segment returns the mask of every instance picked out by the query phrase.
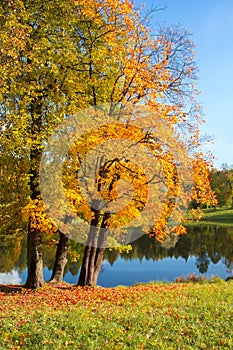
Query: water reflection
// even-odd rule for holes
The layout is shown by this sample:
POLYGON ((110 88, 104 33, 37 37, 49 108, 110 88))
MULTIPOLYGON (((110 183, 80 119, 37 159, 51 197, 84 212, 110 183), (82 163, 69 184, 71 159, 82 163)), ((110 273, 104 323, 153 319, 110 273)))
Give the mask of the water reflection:
MULTIPOLYGON (((162 245, 156 241, 145 236, 132 243, 132 250, 128 253, 121 253, 114 251, 106 250, 105 255, 105 262, 99 280, 99 284, 106 286, 121 284, 130 284, 136 281, 163 280, 171 280, 175 277, 179 276, 188 272, 196 272, 210 274, 218 274, 224 278, 233 272, 233 227, 229 226, 213 225, 197 225, 188 228, 188 234, 180 237, 168 240, 162 245)), ((12 280, 18 283, 24 283, 26 278, 26 239, 21 237, 14 239, 8 239, 0 243, 0 275, 2 283, 13 283, 12 280), (16 279, 10 277, 17 277, 16 279)), ((72 243, 81 258, 75 263, 69 259, 65 270, 65 276, 64 280, 71 283, 76 283, 81 262, 84 247, 73 242, 72 243)), ((53 265, 56 247, 53 245, 44 245, 43 255, 44 255, 44 270, 45 280, 49 279, 53 265)))
POLYGON ((13 269, 10 273, 0 273, 0 284, 22 284, 22 279, 19 275, 19 272, 13 269))

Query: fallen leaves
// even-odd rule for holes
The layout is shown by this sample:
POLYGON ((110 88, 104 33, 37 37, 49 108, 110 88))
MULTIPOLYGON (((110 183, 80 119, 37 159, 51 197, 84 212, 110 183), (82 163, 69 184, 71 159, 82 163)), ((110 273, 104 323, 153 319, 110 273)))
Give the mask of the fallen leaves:
POLYGON ((140 285, 132 287, 107 288, 99 287, 83 287, 70 285, 66 283, 61 283, 59 284, 47 284, 42 288, 34 290, 26 289, 19 285, 10 286, 8 285, 1 285, 0 288, 1 310, 3 313, 12 310, 20 309, 25 307, 26 314, 31 309, 42 308, 43 306, 50 307, 55 310, 61 309, 68 306, 76 305, 81 303, 91 307, 95 307, 99 304, 106 303, 111 304, 124 305, 125 300, 139 300, 141 293, 146 293, 151 292, 160 294, 174 289, 179 290, 183 288, 183 284, 175 285, 140 285))

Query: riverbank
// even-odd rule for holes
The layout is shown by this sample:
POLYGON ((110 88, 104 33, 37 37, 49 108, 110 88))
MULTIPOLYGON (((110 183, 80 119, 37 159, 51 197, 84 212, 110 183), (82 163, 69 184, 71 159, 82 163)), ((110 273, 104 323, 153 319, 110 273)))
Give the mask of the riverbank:
POLYGON ((100 287, 93 288, 73 286, 65 283, 55 286, 47 285, 43 288, 33 291, 24 289, 20 286, 0 286, 0 301, 2 328, 0 338, 1 349, 44 349, 77 349, 86 350, 111 349, 115 350, 120 349, 165 349, 231 349, 233 345, 232 340, 232 321, 233 317, 232 300, 233 281, 213 280, 208 282, 151 284, 128 287, 104 288, 100 287))
POLYGON ((201 220, 192 222, 193 223, 185 223, 184 225, 186 226, 201 225, 199 224, 210 225, 233 226, 233 208, 220 208, 216 208, 202 209, 202 210, 204 214, 201 220))
POLYGON ((216 222, 226 223, 231 224, 233 225, 233 208, 213 208, 209 209, 203 209, 204 215, 201 221, 216 222))

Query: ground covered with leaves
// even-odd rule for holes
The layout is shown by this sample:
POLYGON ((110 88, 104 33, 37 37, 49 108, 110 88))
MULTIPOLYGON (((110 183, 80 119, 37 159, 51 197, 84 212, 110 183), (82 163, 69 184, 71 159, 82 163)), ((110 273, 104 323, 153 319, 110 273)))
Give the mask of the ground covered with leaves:
POLYGON ((0 348, 5 350, 10 349, 43 349, 86 349, 90 350, 107 349, 167 349, 233 349, 233 283, 221 281, 199 283, 153 284, 130 287, 104 288, 98 287, 93 288, 72 286, 64 283, 55 286, 49 285, 37 290, 27 290, 19 286, 0 286, 0 303, 1 317, 0 348))

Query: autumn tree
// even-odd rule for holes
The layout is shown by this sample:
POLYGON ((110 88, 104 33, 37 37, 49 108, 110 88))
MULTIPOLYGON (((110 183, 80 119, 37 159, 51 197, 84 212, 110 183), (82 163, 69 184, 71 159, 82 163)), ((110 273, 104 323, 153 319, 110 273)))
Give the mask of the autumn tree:
POLYGON ((211 185, 211 175, 210 177, 212 167, 209 167, 207 162, 204 161, 203 155, 202 153, 198 153, 193 160, 194 178, 194 184, 191 207, 203 207, 216 206, 218 203, 218 199, 214 190, 211 185))
POLYGON ((233 204, 233 169, 232 169, 225 165, 221 170, 213 169, 210 173, 211 186, 214 191, 215 191, 218 201, 219 206, 232 206, 233 204))
MULTIPOLYGON (((155 114, 159 114, 161 120, 168 122, 173 131, 179 124, 182 135, 189 135, 181 140, 195 158, 198 158, 198 166, 194 167, 197 181, 195 196, 211 201, 212 192, 208 190, 208 183, 206 177, 207 166, 204 159, 193 153, 199 144, 197 124, 200 118, 199 107, 190 100, 186 101, 188 96, 193 95, 192 91, 195 78, 195 66, 193 60, 193 45, 187 32, 179 28, 175 28, 168 30, 161 30, 155 40, 151 39, 148 28, 139 23, 139 16, 126 1, 127 6, 122 7, 118 6, 117 10, 112 9, 110 1, 103 9, 99 2, 94 2, 86 12, 85 6, 80 7, 80 15, 84 24, 82 35, 84 49, 87 54, 86 64, 89 68, 90 96, 92 96, 92 106, 97 107, 86 113, 91 113, 94 121, 100 106, 103 102, 109 102, 108 112, 102 115, 102 119, 107 122, 107 115, 115 115, 115 121, 128 122, 123 113, 123 119, 118 109, 120 104, 136 105, 142 103, 147 104, 155 114)), ((76 172, 85 167, 85 156, 92 147, 112 138, 111 133, 120 138, 132 139, 130 127, 113 130, 114 126, 103 127, 96 132, 90 120, 89 126, 93 127, 89 134, 84 132, 84 136, 80 138, 69 154, 70 159, 67 160, 64 180, 66 195, 73 209, 92 226, 98 229, 90 229, 86 242, 86 246, 79 280, 79 284, 85 284, 92 285, 96 283, 103 256, 104 248, 107 243, 107 227, 114 224, 109 222, 114 219, 106 214, 102 214, 98 204, 91 202, 89 207, 85 207, 80 191, 80 185, 77 179, 76 172), (73 166, 73 172, 68 172, 73 166), (104 138, 107 133, 108 137, 104 138)), ((115 183, 122 177, 128 177, 125 173, 126 164, 124 160, 116 158, 103 159, 100 153, 94 166, 99 171, 100 180, 95 184, 104 198, 110 202, 114 199, 115 183), (101 185, 106 188, 101 190, 101 185)), ((135 128, 132 133, 136 143, 146 144, 152 153, 157 148, 157 160, 165 163, 164 170, 173 175, 173 181, 176 172, 171 160, 166 159, 166 155, 161 152, 163 140, 157 140, 149 133, 135 128)), ((149 233, 161 238, 166 236, 166 219, 169 215, 173 204, 169 202, 165 207, 161 217, 149 233)), ((123 212, 116 220, 123 220, 123 212)), ((144 203, 143 190, 141 189, 141 198, 144 203)), ((174 180, 171 187, 176 188, 176 184, 174 180)), ((131 172, 140 175, 131 168, 131 172)), ((67 214, 63 217, 73 218, 67 214)), ((130 218, 130 212, 125 216, 130 218)), ((61 202, 56 209, 58 212, 61 202)), ((80 123, 79 126, 86 130, 80 123)), ((61 193, 55 197, 61 197, 61 193)), ((125 153, 121 150, 119 154, 125 153)))
POLYGON ((76 70, 79 51, 75 36, 76 28, 71 19, 77 18, 77 10, 72 1, 63 2, 27 1, 16 1, 2 1, 0 9, 1 27, 1 89, 0 93, 1 99, 1 143, 4 150, 3 154, 5 163, 7 154, 11 154, 14 159, 10 172, 14 172, 15 161, 16 157, 19 162, 26 161, 25 166, 19 176, 28 185, 22 197, 29 199, 28 206, 25 211, 28 215, 28 279, 25 286, 32 288, 43 285, 42 266, 42 256, 41 233, 54 229, 52 224, 43 216, 43 208, 40 202, 39 175, 40 160, 43 148, 42 144, 55 127, 70 110, 78 108, 84 103, 81 97, 82 91, 77 91, 77 87, 81 85, 76 70))
MULTIPOLYGON (((147 229, 151 235, 161 239, 169 234, 168 221, 172 211, 174 222, 183 211, 174 211, 177 192, 182 199, 186 189, 178 186, 182 176, 177 173, 178 162, 174 159, 174 148, 177 144, 167 131, 167 127, 175 136, 179 129, 180 138, 179 145, 187 150, 189 157, 195 159, 195 150, 199 145, 199 124, 201 114, 198 106, 195 102, 194 84, 196 80, 196 69, 193 56, 193 44, 188 32, 178 27, 163 29, 154 34, 150 29, 148 18, 151 13, 143 18, 140 13, 129 0, 109 0, 49 1, 17 0, 13 1, 2 1, 0 8, 1 74, 0 80, 1 116, 1 143, 4 147, 3 160, 8 152, 12 154, 14 162, 17 157, 26 163, 19 175, 23 180, 25 188, 23 196, 27 202, 23 209, 23 215, 28 221, 28 276, 26 287, 35 288, 43 285, 42 264, 42 233, 51 234, 59 228, 61 244, 57 252, 54 274, 55 280, 61 278, 67 254, 66 228, 51 220, 41 200, 41 190, 39 184, 41 160, 47 141, 60 124, 70 119, 80 126, 85 125, 86 115, 79 112, 91 106, 96 114, 99 106, 105 104, 109 107, 105 112, 103 122, 108 115, 115 121, 115 126, 97 128, 93 138, 92 132, 82 135, 68 150, 62 171, 62 178, 64 182, 64 193, 72 208, 87 224, 103 230, 104 235, 94 235, 91 229, 88 234, 79 283, 92 285, 96 283, 107 239, 109 226, 117 226, 122 219, 120 215, 111 217, 106 213, 102 215, 97 203, 88 203, 80 199, 80 188, 75 175, 82 167, 92 142, 96 145, 117 135, 143 146, 155 157, 158 162, 154 177, 146 180, 143 172, 119 153, 117 159, 96 157, 96 171, 95 184, 99 193, 109 203, 115 199, 117 182, 121 179, 132 182, 135 191, 132 203, 122 215, 126 223, 134 214, 140 216, 146 203, 146 183, 155 179, 162 182, 166 193, 160 203, 160 197, 155 201, 161 212, 157 222, 147 229), (130 112, 137 105, 146 105, 155 117, 149 125, 131 125, 130 112), (157 124, 165 125, 163 136, 159 139, 154 134, 157 124), (83 143, 83 136, 88 141, 83 143), (126 110, 121 106, 127 106, 126 110)), ((198 192, 201 196, 208 194, 208 189, 201 191, 202 185, 207 186, 199 177, 198 192)), ((69 220, 69 215, 62 218, 64 226, 69 220)), ((203 157, 202 162, 205 169, 205 161, 203 157)), ((183 232, 181 226, 177 232, 183 232)), ((150 155, 146 163, 150 163, 150 155)))

